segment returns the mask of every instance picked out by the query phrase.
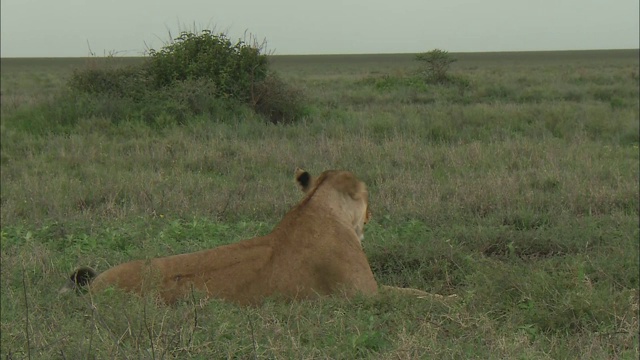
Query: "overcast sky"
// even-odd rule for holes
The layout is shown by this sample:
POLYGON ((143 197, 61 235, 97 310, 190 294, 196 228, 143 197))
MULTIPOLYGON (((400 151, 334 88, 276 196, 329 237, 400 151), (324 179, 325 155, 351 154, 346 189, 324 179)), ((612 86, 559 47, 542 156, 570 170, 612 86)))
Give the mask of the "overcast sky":
POLYGON ((216 27, 217 31, 226 31, 234 41, 246 31, 267 40, 267 48, 277 54, 416 53, 438 48, 454 52, 548 50, 639 48, 639 0, 342 0, 307 1, 301 0, 192 0, 1 0, 1 57, 67 57, 88 56, 89 48, 97 55, 115 53, 126 56, 142 56, 147 47, 160 48, 168 38, 168 30, 176 35, 182 30, 216 27))

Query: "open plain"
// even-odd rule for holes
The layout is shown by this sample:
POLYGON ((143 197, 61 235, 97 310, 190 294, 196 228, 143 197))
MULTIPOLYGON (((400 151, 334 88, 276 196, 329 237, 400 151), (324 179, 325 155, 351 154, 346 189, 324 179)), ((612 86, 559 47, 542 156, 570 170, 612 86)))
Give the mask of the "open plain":
POLYGON ((229 111, 177 121, 165 113, 156 114, 152 123, 141 121, 126 108, 103 100, 100 111, 71 121, 82 105, 60 96, 74 67, 128 65, 142 60, 134 58, 90 59, 2 59, 0 149, 1 261, 1 358, 79 359, 84 358, 203 359, 244 358, 508 359, 637 359, 639 355, 638 315, 639 293, 639 58, 637 50, 459 54, 449 73, 459 81, 441 85, 419 82, 418 65, 411 54, 296 56, 271 56, 271 68, 305 94, 307 116, 292 124, 271 124, 247 110, 229 111), (299 166, 317 174, 327 169, 347 169, 368 184, 373 217, 365 230, 364 249, 379 284, 419 288, 434 294, 457 295, 456 301, 403 298, 390 295, 346 301, 340 298, 294 303, 267 301, 263 306, 246 308, 218 301, 203 302, 197 293, 177 306, 158 306, 152 298, 135 298, 115 292, 93 297, 56 293, 70 272, 81 264, 104 270, 121 262, 200 250, 266 234, 302 196, 293 182, 293 170, 299 166))

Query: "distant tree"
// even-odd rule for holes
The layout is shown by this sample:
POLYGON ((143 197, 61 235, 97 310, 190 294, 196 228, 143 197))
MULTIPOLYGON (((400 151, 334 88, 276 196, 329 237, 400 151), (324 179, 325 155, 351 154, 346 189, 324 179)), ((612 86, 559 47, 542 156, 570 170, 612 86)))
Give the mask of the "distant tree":
POLYGON ((451 79, 448 73, 451 64, 458 61, 447 52, 447 51, 439 49, 434 49, 425 53, 421 53, 416 56, 416 60, 422 64, 420 71, 426 81, 430 83, 444 84, 450 82, 451 79))

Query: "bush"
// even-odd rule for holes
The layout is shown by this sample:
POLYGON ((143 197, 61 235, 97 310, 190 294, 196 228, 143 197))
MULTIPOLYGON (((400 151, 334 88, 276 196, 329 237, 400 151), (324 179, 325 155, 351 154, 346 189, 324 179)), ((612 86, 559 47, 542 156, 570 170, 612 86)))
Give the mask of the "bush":
MULTIPOLYGON (((250 45, 241 40, 233 44, 224 34, 214 34, 207 29, 198 34, 185 32, 158 51, 150 50, 150 57, 137 66, 121 67, 96 65, 74 72, 68 84, 71 93, 90 97, 97 100, 89 103, 109 105, 127 103, 126 118, 111 118, 112 122, 131 119, 140 120, 148 124, 159 126, 173 123, 184 124, 192 117, 202 115, 217 119, 231 117, 248 106, 273 123, 290 123, 306 115, 305 99, 300 90, 291 87, 268 69, 268 58, 262 51, 262 46, 257 44, 250 45)), ((76 115, 87 116, 105 112, 98 109, 82 108, 84 112, 76 115)), ((76 118, 68 120, 75 123, 76 118)))
POLYGON ((256 84, 252 96, 252 106, 257 113, 267 117, 273 123, 290 123, 296 120, 302 115, 306 114, 305 102, 305 98, 300 89, 293 88, 280 79, 275 73, 269 73, 264 80, 256 84))
POLYGON ((416 56, 416 60, 422 63, 422 67, 421 72, 425 80, 430 83, 443 84, 450 82, 452 79, 448 73, 451 64, 458 60, 453 58, 446 50, 435 49, 428 52, 419 54, 416 56))
POLYGON ((77 91, 90 94, 104 94, 120 96, 125 96, 131 98, 138 99, 143 96, 147 88, 146 81, 147 76, 142 68, 133 66, 123 67, 108 67, 100 68, 95 66, 85 69, 74 71, 68 83, 69 88, 77 91))
POLYGON ((267 56, 261 53, 261 49, 258 45, 251 46, 240 40, 234 45, 224 34, 214 35, 209 30, 205 30, 199 35, 189 32, 182 32, 174 42, 157 51, 152 49, 150 53, 151 57, 148 63, 148 72, 157 87, 171 86, 178 81, 205 79, 213 81, 217 88, 216 93, 217 97, 238 99, 245 102, 251 99, 251 91, 255 83, 261 82, 267 75, 268 65, 267 56))

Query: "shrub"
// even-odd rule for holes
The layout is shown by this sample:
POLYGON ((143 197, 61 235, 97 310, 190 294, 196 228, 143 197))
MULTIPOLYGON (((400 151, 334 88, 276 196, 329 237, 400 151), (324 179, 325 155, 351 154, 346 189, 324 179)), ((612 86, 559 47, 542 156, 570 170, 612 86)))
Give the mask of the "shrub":
MULTIPOLYGON (((191 117, 202 115, 217 119, 233 117, 234 113, 242 112, 247 106, 273 123, 291 123, 306 114, 305 99, 300 90, 291 87, 268 69, 267 56, 261 52, 263 47, 255 42, 251 45, 241 40, 233 44, 224 34, 214 34, 207 29, 200 33, 184 32, 161 50, 150 50, 150 57, 139 65, 126 67, 102 66, 93 66, 74 72, 68 84, 71 93, 90 97, 96 100, 89 103, 110 105, 127 103, 125 119, 111 117, 112 122, 133 119, 158 126, 171 123, 184 124, 191 117)), ((105 114, 99 109, 83 108, 86 115, 105 114)))
POLYGON ((157 87, 171 86, 177 81, 200 79, 212 80, 217 86, 216 94, 219 97, 237 99, 243 101, 249 101, 253 84, 265 79, 268 68, 267 56, 261 53, 261 47, 256 44, 249 45, 240 40, 235 45, 223 34, 213 34, 208 30, 203 30, 200 35, 189 32, 183 32, 170 44, 157 51, 152 49, 150 53, 151 57, 148 63, 149 74, 157 87))
POLYGON ((148 91, 148 77, 144 68, 139 66, 115 67, 101 67, 94 66, 88 68, 74 71, 68 83, 68 85, 72 90, 88 94, 116 96, 119 97, 125 97, 135 101, 142 101, 148 91))
POLYGON ((451 78, 448 73, 451 64, 457 60, 450 55, 446 50, 435 49, 428 52, 419 54, 416 56, 416 60, 422 64, 421 72, 426 82, 433 83, 442 84, 450 82, 451 78))
POLYGON ((288 85, 274 73, 269 73, 264 80, 256 84, 252 94, 252 106, 257 113, 267 117, 273 123, 291 123, 306 113, 305 102, 305 97, 301 91, 288 85))

